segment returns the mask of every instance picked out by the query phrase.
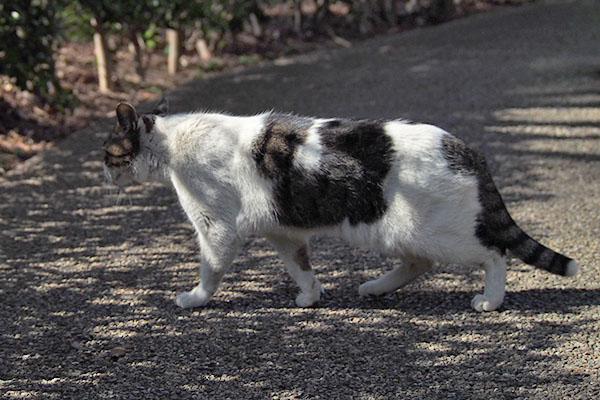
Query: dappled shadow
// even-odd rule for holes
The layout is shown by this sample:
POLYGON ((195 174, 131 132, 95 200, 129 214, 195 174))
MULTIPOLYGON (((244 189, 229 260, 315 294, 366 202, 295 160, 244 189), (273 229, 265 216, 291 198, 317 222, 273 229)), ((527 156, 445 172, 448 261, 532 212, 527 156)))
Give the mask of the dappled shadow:
MULTIPOLYGON (((277 395, 285 397, 331 398, 331 385, 336 386, 336 397, 471 397, 471 393, 493 393, 500 388, 505 397, 519 397, 545 386, 558 385, 569 390, 590 381, 587 372, 562 368, 552 350, 594 330, 596 321, 580 320, 576 326, 562 323, 564 315, 599 303, 599 291, 546 289, 509 292, 501 312, 485 315, 474 313, 469 307, 470 298, 481 289, 481 274, 446 266, 403 290, 380 298, 358 298, 356 286, 399 261, 351 248, 335 240, 321 239, 314 241, 313 263, 327 291, 316 308, 303 310, 293 307, 297 289, 285 273, 273 249, 261 238, 247 243, 211 304, 202 310, 180 310, 171 301, 176 293, 190 288, 197 279, 195 237, 171 191, 160 185, 133 186, 127 190, 127 197, 117 206, 117 195, 103 185, 98 150, 80 154, 74 145, 48 152, 43 161, 33 166, 38 174, 12 175, 3 183, 2 202, 2 310, 1 391, 41 398, 77 393, 88 398, 165 398, 198 396, 261 398, 277 395), (466 370, 476 371, 464 385, 456 385, 466 370)), ((87 140, 97 142, 102 135, 89 132, 87 140)))
POLYGON ((173 295, 192 286, 197 278, 195 236, 175 204, 174 194, 160 185, 134 186, 127 191, 132 204, 116 205, 116 195, 105 190, 96 163, 85 155, 68 157, 58 148, 38 166, 44 170, 44 179, 10 179, 11 193, 4 192, 2 282, 2 355, 0 365, 4 392, 42 398, 77 393, 89 398, 162 398, 202 396, 260 398, 272 396, 318 398, 330 398, 332 385, 336 386, 336 397, 472 397, 472 393, 496 393, 499 387, 505 397, 520 397, 555 384, 573 391, 590 380, 588 372, 563 368, 553 349, 594 331, 597 321, 579 320, 577 326, 563 323, 564 315, 600 303, 599 291, 546 289, 510 292, 500 313, 476 314, 469 307, 470 298, 479 290, 481 275, 447 266, 399 292, 380 298, 358 298, 355 286, 398 261, 348 247, 333 239, 315 240, 313 256, 315 267, 328 292, 315 309, 301 310, 292 306, 297 289, 283 271, 280 261, 262 238, 248 242, 227 276, 222 289, 206 309, 181 311, 172 302, 173 295), (462 386, 465 370, 475 371, 462 386), (51 169, 59 159, 64 168, 51 169))
MULTIPOLYGON (((352 250, 330 241, 326 250, 317 241, 315 259, 335 265, 344 259, 346 270, 321 264, 316 267, 329 292, 315 309, 302 310, 291 307, 296 290, 286 277, 270 248, 261 240, 248 244, 246 255, 239 256, 219 295, 203 310, 180 310, 171 303, 174 288, 182 290, 191 284, 195 276, 192 264, 180 269, 173 265, 193 261, 193 245, 162 258, 162 249, 147 247, 145 254, 136 254, 136 267, 128 267, 127 255, 116 266, 108 262, 103 271, 85 267, 31 269, 19 277, 30 282, 3 285, 4 310, 15 317, 4 316, 2 370, 9 389, 41 397, 76 392, 99 398, 147 396, 149 387, 154 398, 178 396, 191 397, 201 393, 208 396, 261 398, 278 395, 329 398, 331 383, 336 385, 336 396, 407 396, 471 398, 473 393, 492 393, 500 387, 504 397, 522 397, 540 387, 557 384, 574 390, 591 378, 584 371, 563 369, 554 350, 580 335, 595 333, 597 320, 580 320, 577 325, 564 324, 564 314, 600 304, 600 290, 534 290, 509 293, 505 307, 498 313, 478 314, 471 311, 468 302, 474 292, 458 288, 449 291, 438 288, 435 276, 391 295, 376 299, 361 299, 346 290, 363 270, 360 263, 373 257, 363 254, 356 258, 343 256, 352 250), (476 371, 464 385, 456 385, 466 370, 476 371), (124 389, 120 383, 125 377, 129 382, 124 389)), ((127 254, 133 250, 124 246, 122 251, 127 254)), ((445 267, 442 274, 456 271, 445 267)))
MULTIPOLYGON (((0 216, 0 393, 6 397, 61 398, 145 398, 526 398, 548 396, 593 398, 599 389, 591 349, 596 348, 600 289, 598 285, 597 201, 598 163, 598 138, 595 87, 597 75, 588 74, 587 58, 577 58, 578 68, 569 67, 570 54, 557 51, 559 40, 548 40, 544 34, 574 41, 570 25, 561 30, 541 29, 518 13, 503 21, 507 29, 486 19, 407 34, 406 39, 380 37, 352 49, 322 53, 194 82, 171 95, 173 110, 212 109, 247 115, 273 108, 311 115, 409 119, 436 123, 481 149, 511 210, 539 238, 571 247, 582 260, 583 279, 567 281, 516 263, 510 266, 506 300, 499 312, 480 314, 471 311, 470 299, 482 290, 483 272, 445 265, 399 291, 379 298, 358 298, 357 285, 394 266, 399 261, 323 238, 313 241, 313 264, 326 290, 321 302, 312 310, 293 307, 297 291, 271 247, 261 238, 247 243, 211 304, 200 310, 180 310, 171 301, 176 294, 192 287, 198 279, 196 238, 171 190, 161 185, 131 186, 123 198, 103 184, 101 144, 112 120, 79 132, 20 171, 13 171, 1 180, 0 216), (515 31, 531 40, 539 54, 556 54, 557 63, 532 62, 531 49, 515 48, 515 31), (474 32, 485 32, 495 42, 473 42, 474 32), (576 80, 551 87, 547 83, 562 79, 576 80)), ((578 54, 592 54, 574 43, 567 48, 578 54)), ((555 14, 578 9, 570 5, 556 7, 555 14)))

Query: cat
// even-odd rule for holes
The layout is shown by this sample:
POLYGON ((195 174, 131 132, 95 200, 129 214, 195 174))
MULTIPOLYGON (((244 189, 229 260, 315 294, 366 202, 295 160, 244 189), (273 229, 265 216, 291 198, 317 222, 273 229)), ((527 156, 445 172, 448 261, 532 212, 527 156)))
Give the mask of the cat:
POLYGON ((139 114, 131 104, 121 103, 116 107, 117 125, 104 144, 104 170, 109 181, 118 185, 155 180, 167 182, 174 188, 182 207, 197 231, 200 247, 200 282, 193 290, 177 295, 174 303, 183 308, 205 306, 216 291, 242 243, 250 235, 263 235, 274 246, 300 291, 295 300, 299 307, 310 307, 320 299, 323 289, 310 265, 308 240, 313 235, 329 235, 341 238, 353 245, 364 246, 399 258, 403 263, 376 279, 364 283, 358 288, 359 295, 382 295, 396 290, 432 268, 435 263, 449 263, 484 267, 486 288, 472 299, 471 306, 478 311, 492 311, 500 306, 505 296, 506 266, 505 258, 507 250, 526 263, 558 275, 573 276, 579 271, 575 261, 540 244, 519 228, 508 212, 482 156, 454 136, 435 126, 398 120, 365 120, 312 118, 273 112, 243 117, 214 113, 167 114, 168 104, 164 98, 152 113, 139 114))

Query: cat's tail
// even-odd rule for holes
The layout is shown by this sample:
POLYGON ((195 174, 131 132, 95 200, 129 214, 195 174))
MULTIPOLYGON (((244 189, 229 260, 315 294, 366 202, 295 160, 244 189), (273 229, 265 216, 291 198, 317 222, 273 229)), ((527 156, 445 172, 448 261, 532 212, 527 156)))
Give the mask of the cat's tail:
POLYGON ((507 250, 526 263, 554 274, 565 276, 573 276, 577 274, 578 268, 575 261, 546 247, 532 238, 519 227, 510 215, 490 173, 483 155, 467 146, 461 141, 450 135, 445 135, 442 139, 442 151, 450 169, 458 173, 473 175, 477 181, 479 202, 483 206, 477 218, 475 234, 483 245, 489 248, 499 250, 503 255, 507 250))
POLYGON ((519 259, 528 264, 547 271, 554 274, 565 276, 573 276, 577 274, 578 268, 576 261, 557 252, 541 244, 526 233, 519 227, 515 224, 507 231, 511 235, 507 237, 505 245, 508 250, 519 259))
POLYGON ((491 175, 486 167, 484 158, 476 153, 474 157, 481 166, 477 172, 477 178, 479 182, 479 196, 483 206, 482 213, 479 217, 479 224, 476 233, 483 243, 490 247, 494 247, 504 251, 509 250, 512 254, 526 263, 554 274, 565 276, 573 276, 577 274, 578 268, 576 261, 557 252, 541 244, 526 233, 519 227, 510 215, 501 196, 494 183, 491 175))

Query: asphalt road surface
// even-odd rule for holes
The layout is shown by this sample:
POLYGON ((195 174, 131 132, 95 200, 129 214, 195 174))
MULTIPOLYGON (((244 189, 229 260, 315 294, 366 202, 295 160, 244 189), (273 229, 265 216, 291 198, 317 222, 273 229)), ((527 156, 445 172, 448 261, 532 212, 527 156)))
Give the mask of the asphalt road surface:
POLYGON ((212 302, 205 309, 181 310, 172 303, 175 295, 194 286, 199 277, 195 235, 170 189, 157 184, 132 186, 122 198, 103 183, 101 143, 113 121, 93 124, 0 180, 0 397, 47 399, 262 399, 266 398, 365 399, 403 399, 598 398, 600 391, 600 5, 596 0, 539 1, 532 5, 504 9, 406 33, 376 38, 342 49, 282 60, 197 81, 169 94, 173 111, 209 109, 248 114, 270 109, 328 117, 405 118, 439 125, 477 147, 487 156, 492 172, 514 218, 538 240, 578 260, 581 272, 575 279, 560 278, 515 261, 509 267, 506 301, 497 313, 475 313, 469 300, 483 289, 482 271, 445 264, 404 289, 381 298, 359 298, 357 286, 394 266, 399 260, 348 247, 335 239, 314 239, 312 262, 327 292, 317 307, 303 310, 293 306, 297 290, 271 247, 260 237, 247 243, 212 302))

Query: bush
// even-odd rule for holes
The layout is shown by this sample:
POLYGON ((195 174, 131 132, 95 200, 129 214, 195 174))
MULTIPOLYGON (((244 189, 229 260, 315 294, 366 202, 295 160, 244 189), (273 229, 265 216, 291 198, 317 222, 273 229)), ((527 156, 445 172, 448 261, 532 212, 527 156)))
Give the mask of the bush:
POLYGON ((58 32, 56 12, 58 6, 57 1, 49 0, 18 0, 0 3, 0 42, 2 46, 0 50, 0 73, 14 78, 17 86, 21 88, 32 92, 59 109, 70 107, 73 103, 73 98, 68 92, 61 88, 55 74, 53 54, 53 48, 58 32))

